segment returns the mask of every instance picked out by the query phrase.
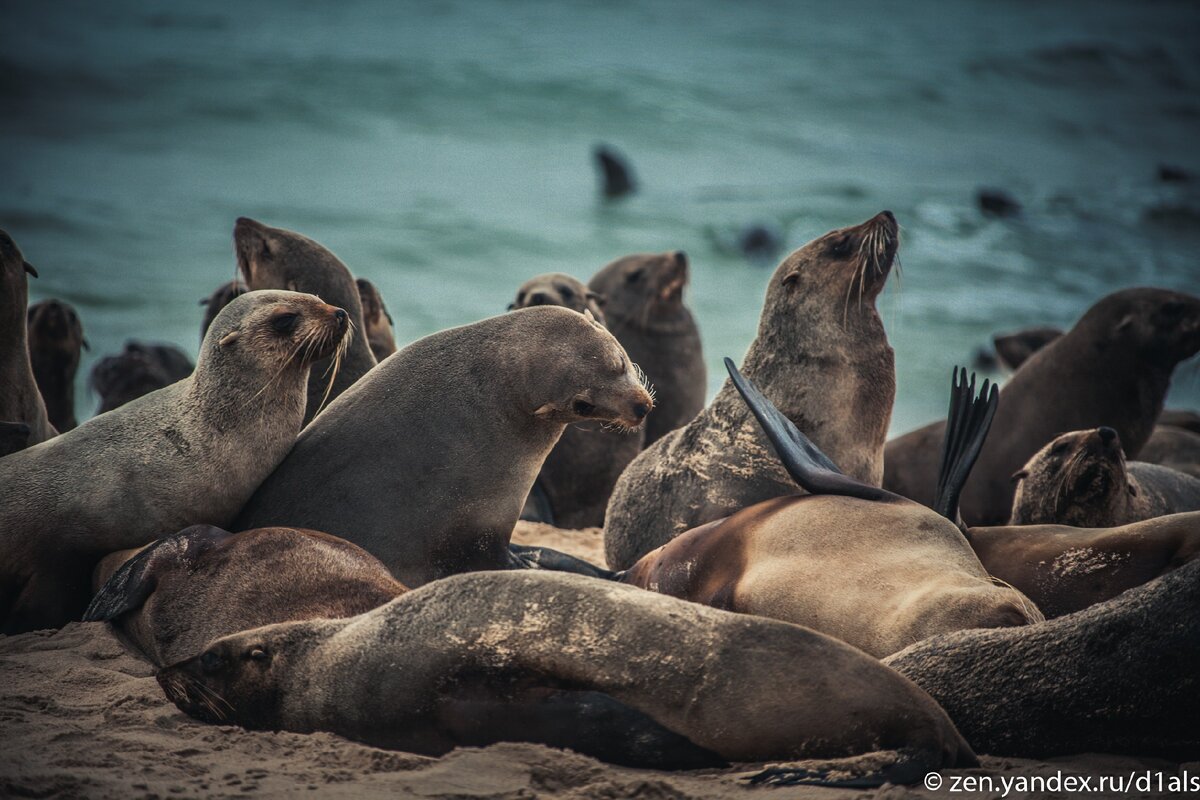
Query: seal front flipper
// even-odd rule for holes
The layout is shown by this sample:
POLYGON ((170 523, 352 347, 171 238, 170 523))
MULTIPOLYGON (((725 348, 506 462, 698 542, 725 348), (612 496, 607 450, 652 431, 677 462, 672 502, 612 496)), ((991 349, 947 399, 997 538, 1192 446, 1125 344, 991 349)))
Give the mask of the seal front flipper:
POLYGON ((731 359, 726 357, 724 361, 733 383, 758 421, 789 474, 804 489, 812 495, 834 495, 854 497, 871 501, 900 500, 899 496, 846 475, 804 434, 747 378, 741 374, 731 359))
POLYGON ((587 561, 550 548, 529 545, 509 544, 508 568, 517 569, 541 569, 578 574, 608 580, 616 580, 617 573, 595 565, 587 561))
POLYGON ((959 501, 963 488, 982 449, 998 407, 999 388, 985 379, 977 396, 975 392, 975 376, 973 372, 968 385, 966 368, 954 367, 951 398, 936 490, 934 510, 954 523, 965 532, 966 528, 959 513, 959 501))

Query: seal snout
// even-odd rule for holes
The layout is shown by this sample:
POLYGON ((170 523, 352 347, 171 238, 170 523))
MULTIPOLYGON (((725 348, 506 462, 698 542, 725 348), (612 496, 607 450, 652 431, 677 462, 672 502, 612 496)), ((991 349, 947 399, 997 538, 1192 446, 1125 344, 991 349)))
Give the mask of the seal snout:
POLYGON ((1118 438, 1118 434, 1112 427, 1103 426, 1097 429, 1097 433, 1102 443, 1108 445, 1118 438))

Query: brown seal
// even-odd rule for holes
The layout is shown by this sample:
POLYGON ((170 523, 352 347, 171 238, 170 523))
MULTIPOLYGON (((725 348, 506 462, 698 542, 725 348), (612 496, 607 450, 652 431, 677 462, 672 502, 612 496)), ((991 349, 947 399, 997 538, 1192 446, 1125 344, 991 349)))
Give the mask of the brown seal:
POLYGON ((590 419, 636 428, 650 410, 651 397, 618 341, 592 318, 563 308, 546 306, 524 309, 430 335, 398 351, 335 401, 303 432, 289 456, 253 496, 235 522, 235 530, 281 525, 321 530, 350 540, 380 558, 404 585, 415 586, 458 571, 502 568, 511 563, 509 544, 512 531, 542 463, 568 423, 590 419))
POLYGON ((917 683, 939 702, 974 748, 991 755, 1036 758, 1091 752, 1142 755, 1187 762, 1200 758, 1200 675, 1194 667, 1200 660, 1200 559, 1097 606, 1038 625, 1007 629, 963 631, 932 637, 888 658, 884 663, 917 683))
POLYGON ((377 361, 381 361, 396 351, 397 347, 394 336, 394 322, 377 288, 368 279, 358 278, 356 284, 362 305, 365 329, 370 348, 377 361))
MULTIPOLYGON (((1149 437, 1162 407, 1176 363, 1200 351, 1200 298, 1168 290, 1137 288, 1118 291, 1096 302, 1070 331, 1030 357, 1003 388, 994 428, 964 491, 962 513, 969 525, 1003 525, 1010 516, 1014 491, 1011 475, 1059 433, 1108 425, 1117 431, 1129 457, 1133 459, 1149 437)), ((932 490, 944 424, 935 423, 887 442, 884 488, 926 504, 933 503, 932 490)))
POLYGON ((1107 426, 1091 430, 1070 432, 1057 437, 1034 455, 1024 467, 1012 476, 1017 484, 1010 521, 1012 525, 1059 524, 1081 527, 1112 527, 1173 513, 1200 510, 1200 479, 1159 465, 1126 461, 1117 431, 1107 426))
POLYGON ((682 250, 659 254, 636 254, 619 259, 602 268, 588 283, 592 293, 602 298, 608 327, 647 376, 655 392, 656 408, 646 424, 645 442, 647 446, 691 421, 704 407, 706 391, 706 371, 698 328, 682 297, 689 278, 688 259, 682 250))
POLYGON ((36 269, 26 261, 16 244, 6 232, 0 230, 0 386, 5 387, 0 393, 0 420, 27 424, 30 429, 26 444, 31 446, 55 436, 57 432, 49 420, 47 410, 34 376, 28 347, 27 314, 28 291, 27 276, 38 276, 36 269))
MULTIPOLYGON (((569 424, 541 468, 534 490, 536 497, 527 502, 522 518, 550 523, 563 528, 574 529, 602 526, 607 503, 618 477, 642 449, 645 432, 644 427, 633 431, 614 429, 592 420, 569 424)), ((533 277, 521 286, 509 310, 550 304, 582 312, 589 311, 602 325, 605 320, 601 307, 603 299, 576 279, 563 273, 552 273, 533 277)), ((660 412, 657 407, 651 414, 647 422, 660 412)))
POLYGON ((86 621, 109 620, 122 635, 156 665, 163 666, 197 655, 213 640, 236 632, 278 622, 355 616, 388 602, 406 591, 378 560, 355 545, 320 532, 282 528, 259 529, 236 534, 208 525, 196 525, 149 545, 121 565, 103 584, 82 618, 86 621))
MULTIPOLYGON (((781 497, 753 505, 730 516, 687 532, 647 555, 620 577, 623 583, 729 610, 800 624, 835 637, 877 657, 884 657, 930 635, 969 628, 1019 625, 1043 620, 1036 607, 1018 591, 995 584, 955 523, 924 506, 844 476, 727 360, 732 378, 807 495, 781 497)), ((970 442, 986 434, 986 415, 980 413, 970 423, 984 428, 967 429, 952 443, 944 473, 959 472, 959 463, 971 453, 970 442)), ((981 402, 989 402, 986 382, 980 402, 964 382, 954 390, 973 394, 970 403, 952 403, 952 429, 981 402)))
MULTIPOLYGON (((770 280, 757 335, 743 360, 742 371, 849 476, 877 486, 883 475, 883 450, 895 395, 894 356, 874 303, 888 276, 899 243, 895 217, 886 211, 857 226, 836 230, 816 239, 785 258, 770 280)), ((798 491, 775 456, 734 387, 728 381, 709 406, 687 425, 648 447, 626 470, 615 487, 606 516, 606 554, 610 567, 621 569, 686 530, 762 501, 798 491)))
POLYGON ((95 363, 89 377, 89 387, 101 398, 96 414, 105 413, 152 392, 182 380, 192 373, 194 368, 186 353, 175 345, 163 343, 148 343, 128 340, 121 353, 104 357, 95 363))
POLYGON ((250 289, 282 289, 313 294, 330 304, 345 309, 352 327, 348 347, 337 352, 341 363, 335 365, 329 360, 316 361, 310 374, 308 400, 304 421, 306 426, 323 406, 343 392, 377 363, 368 342, 359 292, 351 272, 333 253, 312 239, 288 230, 270 227, 252 219, 241 217, 235 222, 234 241, 238 266, 250 289))
POLYGON ((1048 618, 1069 614, 1114 597, 1126 590, 1146 583, 1200 556, 1200 511, 1158 517, 1118 527, 1084 528, 1061 525, 1020 525, 972 528, 967 532, 973 548, 988 572, 1029 596, 1048 618))
POLYGON ((72 429, 78 424, 75 413, 75 381, 82 350, 88 347, 78 315, 71 305, 63 301, 51 299, 30 306, 28 312, 28 343, 31 364, 37 385, 45 403, 50 422, 60 432, 72 429))
POLYGON ((219 286, 209 297, 201 299, 199 304, 205 307, 205 313, 201 329, 201 340, 218 313, 236 297, 249 291, 248 287, 240 280, 235 279, 219 286))
POLYGON ((89 421, 47 442, 0 459, 0 615, 5 634, 58 625, 79 617, 90 597, 89 577, 96 562, 110 552, 143 545, 165 533, 198 523, 225 525, 291 448, 303 417, 304 390, 311 360, 328 354, 343 340, 347 325, 346 313, 309 295, 272 291, 243 294, 218 315, 203 344, 194 375, 89 421))
POLYGON ((1156 425, 1152 434, 1137 456, 1140 461, 1170 468, 1200 479, 1200 434, 1184 428, 1161 424, 1156 425))
POLYGON ((726 761, 848 757, 872 751, 894 751, 907 768, 886 778, 912 781, 928 770, 978 763, 970 749, 937 706, 911 684, 866 655, 834 638, 785 623, 734 614, 575 575, 519 571, 456 575, 408 593, 378 609, 348 620, 287 623, 239 633, 214 642, 201 656, 159 672, 159 684, 181 709, 202 719, 271 730, 328 731, 377 746, 431 754, 504 740, 533 741, 599 755, 606 743, 570 735, 571 728, 531 709, 536 692, 600 693, 726 761))

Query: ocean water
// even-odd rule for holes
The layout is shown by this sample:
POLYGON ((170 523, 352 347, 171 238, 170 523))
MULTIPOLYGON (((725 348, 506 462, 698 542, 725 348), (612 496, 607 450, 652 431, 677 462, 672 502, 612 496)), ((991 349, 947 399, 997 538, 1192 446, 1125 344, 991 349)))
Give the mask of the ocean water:
MULTIPOLYGON (((538 272, 565 271, 584 278, 626 252, 685 249, 695 268, 688 298, 702 329, 713 391, 722 379, 721 356, 740 357, 753 336, 770 267, 752 264, 725 245, 742 226, 760 221, 782 230, 789 247, 889 208, 903 225, 902 274, 893 276, 879 306, 897 355, 898 393, 892 430, 904 431, 944 414, 950 373, 994 332, 1034 324, 1069 325, 1097 298, 1124 285, 1153 285, 1200 291, 1200 184, 1158 182, 1158 164, 1172 164, 1200 176, 1200 7, 1191 2, 980 0, 976 2, 613 2, 170 2, 3 0, 0 11, 0 220, 41 272, 31 298, 62 297, 78 307, 91 345, 80 373, 79 412, 88 417, 97 402, 82 386, 92 363, 130 338, 175 342, 194 355, 199 339, 200 299, 236 273, 230 233, 241 214, 310 234, 379 286, 395 319, 398 343, 503 311, 520 283, 538 272), (601 202, 589 153, 596 142, 610 142, 631 158, 642 190, 622 203, 601 202), (973 203, 980 186, 1004 187, 1025 207, 1018 219, 985 219, 973 203)), ((1169 403, 1200 408, 1200 367, 1193 361, 1178 370, 1169 403)))

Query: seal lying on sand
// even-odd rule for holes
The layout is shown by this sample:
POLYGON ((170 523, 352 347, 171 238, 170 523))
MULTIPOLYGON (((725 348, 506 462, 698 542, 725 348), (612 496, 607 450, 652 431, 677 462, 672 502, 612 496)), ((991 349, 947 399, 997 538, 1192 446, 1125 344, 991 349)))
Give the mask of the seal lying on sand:
POLYGON ((5 634, 59 625, 79 617, 90 597, 89 577, 96 562, 107 553, 146 544, 164 533, 199 523, 226 524, 293 445, 303 417, 303 391, 311 361, 332 352, 344 338, 348 323, 345 312, 308 295, 275 291, 250 293, 236 299, 218 316, 203 343, 196 371, 191 377, 86 422, 70 432, 0 460, 0 616, 5 634))
POLYGON ((512 564, 509 538, 540 467, 568 422, 597 420, 633 429, 649 414, 651 398, 619 342, 594 319, 563 308, 546 306, 524 309, 430 335, 397 352, 336 400, 303 432, 289 456, 251 498, 234 523, 236 530, 281 525, 321 530, 356 543, 383 561, 400 581, 411 587, 460 571, 503 568, 512 564))
POLYGON ((363 311, 365 331, 371 351, 377 361, 381 361, 396 351, 397 347, 395 342, 392 318, 377 288, 368 279, 358 278, 355 282, 358 290, 363 311))
POLYGON ((37 385, 45 403, 50 422, 60 432, 72 429, 78 424, 75 413, 75 381, 82 350, 88 347, 78 315, 70 304, 52 298, 30 306, 28 312, 28 344, 31 364, 37 385))
MULTIPOLYGON (((908 682, 849 645, 799 626, 721 611, 580 576, 540 572, 492 572, 454 576, 409 593, 376 610, 348 620, 288 623, 240 633, 214 642, 202 655, 158 673, 167 696, 186 712, 209 721, 296 732, 329 731, 377 746, 441 755, 456 746, 508 740, 540 742, 596 755, 620 746, 629 735, 614 725, 611 742, 571 736, 571 694, 600 693, 720 758, 732 761, 843 757, 878 750, 897 750, 901 762, 887 779, 911 780, 931 769, 976 763, 974 755, 936 704, 908 682), (567 708, 537 702, 546 690, 558 692, 567 708)), ((641 764, 657 766, 653 753, 640 753, 641 764)))
POLYGON ((82 618, 86 621, 108 620, 150 660, 161 667, 198 655, 213 639, 276 622, 355 616, 388 602, 406 591, 379 561, 355 545, 322 533, 284 528, 259 529, 236 534, 208 525, 196 525, 147 546, 119 567, 103 585, 82 618))
MULTIPOLYGON (((898 247, 898 229, 892 213, 884 211, 861 225, 830 232, 789 255, 779 266, 769 282, 757 337, 743 358, 742 369, 787 416, 853 478, 877 486, 883 475, 883 449, 894 400, 894 358, 874 303, 886 280, 898 247)), ((797 491, 732 385, 728 381, 710 405, 686 426, 663 437, 634 460, 619 479, 607 510, 605 540, 608 565, 619 570, 686 530, 733 513, 753 504, 797 491)))
POLYGON ((1059 524, 1081 527, 1112 527, 1173 513, 1200 510, 1200 479, 1159 465, 1126 461, 1119 436, 1113 428, 1101 427, 1093 430, 1070 432, 1057 437, 1035 454, 1025 466, 1012 476, 1017 485, 1011 516, 1012 525, 1059 524))
POLYGON ((1011 629, 961 631, 930 638, 886 659, 884 663, 916 682, 936 699, 975 748, 992 755, 1040 758, 1083 752, 1121 753, 1192 762, 1200 756, 1200 672, 1200 559, 1097 606, 1038 625, 1011 629))
POLYGON ((0 420, 29 425, 27 444, 31 446, 55 436, 57 432, 49 421, 46 406, 36 384, 28 350, 27 311, 28 294, 27 275, 38 276, 36 269, 26 261, 16 244, 6 232, 0 230, 0 387, 0 420))
POLYGON ((338 351, 340 362, 335 368, 331 361, 321 360, 314 363, 309 380, 308 400, 304 421, 306 426, 323 406, 343 392, 378 363, 368 343, 358 288, 348 268, 330 251, 312 239, 288 230, 270 227, 250 218, 242 217, 235 222, 234 241, 238 266, 250 290, 279 289, 309 293, 345 310, 352 326, 348 347, 338 351))
MULTIPOLYGON (((1002 525, 1009 519, 1015 488, 1010 478, 1031 456, 1062 432, 1108 425, 1117 431, 1129 457, 1134 459, 1150 435, 1163 404, 1176 363, 1200 351, 1200 298, 1168 290, 1138 288, 1119 291, 1099 300, 1070 331, 1030 357, 1003 388, 994 427, 963 494, 962 516, 971 525, 1002 525)), ((928 505, 933 503, 932 489, 944 423, 934 423, 888 442, 883 487, 928 505)))
POLYGON ((729 517, 686 532, 643 558, 621 577, 622 582, 704 604, 800 624, 838 638, 880 658, 931 635, 968 628, 1019 625, 1043 620, 1035 606, 1017 590, 994 583, 954 522, 955 499, 986 434, 995 397, 985 381, 979 401, 974 398, 974 383, 955 382, 950 429, 958 433, 947 441, 942 492, 949 519, 917 503, 845 476, 726 359, 731 376, 793 477, 810 495, 780 497, 751 506, 729 517))
POLYGON ((131 340, 126 342, 121 353, 102 358, 93 366, 89 379, 90 388, 101 398, 96 414, 103 414, 145 395, 181 380, 191 374, 194 368, 186 353, 174 345, 163 343, 147 343, 131 340))

